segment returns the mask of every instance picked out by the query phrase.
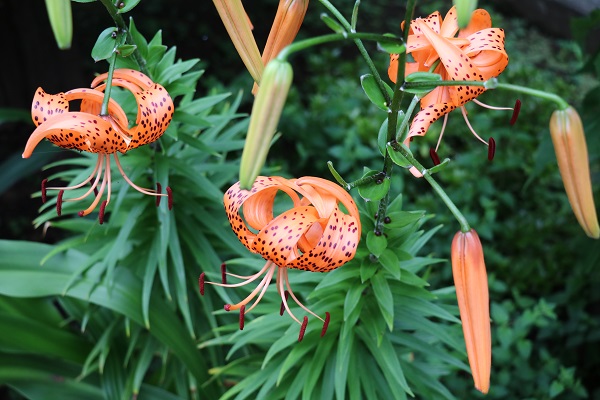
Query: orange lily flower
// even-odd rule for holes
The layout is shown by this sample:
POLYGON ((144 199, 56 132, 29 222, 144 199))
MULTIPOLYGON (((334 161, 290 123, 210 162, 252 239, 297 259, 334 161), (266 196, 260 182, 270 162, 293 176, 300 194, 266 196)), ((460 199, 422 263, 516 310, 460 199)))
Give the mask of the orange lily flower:
MULTIPOLYGON (((412 55, 414 62, 407 62, 405 69, 406 75, 416 72, 433 72, 441 75, 442 80, 470 80, 485 81, 499 75, 508 65, 508 57, 504 48, 504 30, 497 28, 492 28, 490 15, 486 10, 480 9, 473 11, 470 22, 466 28, 459 30, 456 8, 452 6, 443 21, 438 11, 425 18, 419 18, 411 21, 406 53, 412 55)), ((464 104, 472 100, 482 106, 494 109, 513 109, 502 107, 490 107, 475 99, 485 91, 485 87, 475 86, 439 86, 421 99, 421 110, 414 118, 405 142, 407 146, 413 136, 424 136, 432 123, 453 110, 460 107, 469 129, 482 143, 489 144, 474 131, 469 122, 464 104)), ((396 82, 398 67, 398 55, 392 53, 388 73, 391 81, 396 82)), ((446 118, 439 138, 441 139, 445 126, 446 118)))
POLYGON ((124 153, 133 148, 156 141, 166 130, 173 116, 174 106, 171 98, 163 86, 154 82, 141 72, 127 69, 116 69, 113 76, 112 85, 124 88, 132 92, 138 104, 138 111, 135 125, 129 129, 129 122, 125 113, 118 103, 110 98, 108 105, 108 115, 100 115, 106 85, 107 73, 100 75, 92 82, 91 89, 76 89, 54 95, 45 93, 42 88, 38 88, 32 103, 32 119, 37 127, 28 139, 22 157, 26 158, 30 157, 36 146, 45 138, 62 148, 98 153, 98 161, 90 176, 77 185, 68 187, 46 187, 47 180, 42 181, 42 200, 46 201, 46 189, 60 190, 57 200, 57 214, 61 214, 62 199, 64 191, 80 188, 93 180, 91 188, 84 195, 65 201, 75 201, 84 199, 94 191, 98 191, 91 205, 86 209, 79 212, 80 216, 88 215, 96 208, 106 188, 108 198, 101 203, 99 221, 103 222, 105 208, 110 201, 111 185, 110 162, 111 153, 121 174, 128 184, 141 193, 157 197, 157 205, 162 196, 169 196, 169 209, 172 205, 171 190, 167 188, 167 194, 160 193, 160 184, 158 190, 146 189, 137 186, 126 175, 117 156, 117 152, 124 153), (69 101, 81 100, 80 111, 70 111, 69 101), (102 182, 98 190, 98 184, 102 176, 102 182))
POLYGON ((452 269, 468 358, 476 389, 485 394, 489 389, 491 366, 491 334, 489 310, 489 297, 487 276, 482 246, 479 238, 475 230, 472 229, 468 232, 457 232, 453 240, 451 250, 452 269))
POLYGON ((589 237, 597 239, 600 237, 600 228, 596 212, 591 184, 587 147, 582 123, 578 113, 573 107, 569 107, 564 110, 557 110, 552 114, 550 122, 550 131, 561 175, 570 204, 579 223, 589 237))
POLYGON ((292 291, 288 277, 288 268, 319 272, 327 272, 340 267, 354 257, 361 232, 360 220, 358 210, 351 196, 337 184, 320 178, 306 177, 295 179, 259 176, 250 190, 241 189, 238 181, 224 194, 224 206, 233 231, 244 245, 252 252, 259 254, 268 261, 259 272, 250 276, 242 276, 225 272, 224 265, 222 272, 222 283, 206 282, 204 272, 199 277, 200 293, 204 294, 204 283, 227 287, 236 287, 248 284, 265 275, 251 294, 239 303, 225 305, 225 311, 240 310, 240 329, 243 329, 244 314, 254 308, 262 298, 273 276, 276 275, 277 290, 282 299, 281 316, 285 310, 301 327, 299 341, 303 338, 308 319, 305 315, 302 323, 293 313, 287 303, 288 295, 304 310, 325 323, 321 335, 325 334, 329 320, 329 313, 323 318, 312 312, 299 301, 292 291), (275 217, 273 210, 276 196, 280 191, 286 194, 293 203, 291 208, 275 217), (242 283, 226 284, 226 275, 244 279, 242 283), (348 210, 348 215, 340 209, 339 202, 348 210), (249 310, 244 307, 257 296, 249 310))

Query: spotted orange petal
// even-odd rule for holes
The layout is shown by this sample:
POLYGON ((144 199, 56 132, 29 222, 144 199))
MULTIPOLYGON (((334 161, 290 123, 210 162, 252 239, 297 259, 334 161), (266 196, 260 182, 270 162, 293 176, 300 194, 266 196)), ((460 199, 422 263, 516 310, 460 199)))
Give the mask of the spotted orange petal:
POLYGON ((123 143, 119 140, 120 136, 118 132, 115 131, 110 123, 100 117, 80 112, 70 112, 58 115, 37 127, 28 139, 23 154, 23 158, 28 158, 40 141, 46 138, 64 148, 71 148, 96 153, 114 153, 122 150, 123 143))
POLYGON ((469 23, 465 28, 460 30, 458 37, 461 38, 467 37, 476 32, 484 29, 491 28, 492 24, 490 14, 486 10, 482 9, 477 9, 472 12, 471 19, 469 23))
MULTIPOLYGON (((141 72, 136 70, 130 69, 119 68, 114 70, 113 75, 113 81, 121 79, 128 82, 132 83, 142 89, 148 89, 153 85, 153 81, 147 76, 141 72)), ((108 78, 108 73, 104 73, 97 76, 92 82, 91 87, 95 88, 108 78)))
POLYGON ((408 145, 412 137, 417 136, 424 136, 432 123, 438 120, 442 116, 454 110, 457 106, 452 103, 435 103, 427 106, 416 114, 411 124, 408 135, 404 143, 408 145))
POLYGON ((36 91, 32 103, 31 111, 33 123, 38 126, 54 116, 65 112, 69 110, 69 105, 64 93, 59 93, 54 95, 46 93, 40 86, 36 91))

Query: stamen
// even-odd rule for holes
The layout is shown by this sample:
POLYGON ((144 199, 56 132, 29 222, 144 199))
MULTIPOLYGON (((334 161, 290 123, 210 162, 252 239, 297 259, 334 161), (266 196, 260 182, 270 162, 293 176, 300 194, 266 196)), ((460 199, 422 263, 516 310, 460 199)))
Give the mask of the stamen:
POLYGON ((205 274, 206 273, 202 272, 199 277, 199 290, 201 295, 204 295, 204 288, 205 278, 205 274))
POLYGON ((47 199, 46 195, 46 191, 47 179, 43 179, 41 183, 41 189, 42 203, 45 203, 47 199))
POLYGON ((285 310, 285 307, 284 302, 287 302, 289 296, 289 292, 286 290, 285 289, 284 296, 284 301, 283 299, 280 308, 280 316, 282 316, 285 310))
POLYGON ((60 190, 57 197, 56 209, 58 217, 59 216, 61 216, 62 205, 64 190, 60 190))
POLYGON ((221 272, 222 280, 222 284, 227 284, 226 269, 226 265, 227 264, 223 263, 221 265, 221 272))
POLYGON ((91 181, 96 174, 101 165, 103 160, 104 154, 99 154, 99 156, 95 167, 91 174, 85 180, 78 184, 73 186, 67 187, 47 187, 47 189, 52 190, 70 190, 79 188, 91 181))
POLYGON ((230 305, 232 304, 225 304, 224 307, 225 311, 229 312, 230 311, 232 306, 230 305))
POLYGON ((327 330, 330 320, 330 313, 328 312, 326 312, 326 315, 322 330, 321 335, 322 338, 325 334, 327 330))
POLYGON ((302 304, 296 297, 291 288, 288 277, 287 270, 286 268, 280 268, 283 269, 282 275, 289 290, 289 293, 298 306, 299 306, 304 310, 315 317, 324 322, 323 318, 322 318, 302 304))
POLYGON ((517 99, 514 106, 513 113, 511 118, 510 123, 511 126, 515 124, 518 118, 519 113, 521 108, 521 101, 518 99, 517 99))
MULTIPOLYGON (((160 183, 158 181, 156 184, 157 187, 156 192, 157 194, 161 194, 162 190, 162 187, 160 183)), ((161 200, 162 196, 157 196, 156 199, 156 207, 159 207, 161 200)))
POLYGON ((440 133, 440 137, 439 135, 438 141, 436 145, 435 151, 437 152, 438 149, 442 139, 443 135, 445 131, 446 126, 448 119, 448 115, 447 113, 444 117, 443 124, 440 133))
POLYGON ((172 210, 173 204, 173 199, 172 190, 168 185, 166 189, 166 190, 168 198, 168 209, 171 210, 172 210))
POLYGON ((239 322, 239 326, 240 330, 243 330, 244 328, 244 323, 245 309, 245 305, 242 305, 240 309, 239 322))
MULTIPOLYGON (((141 193, 152 196, 165 196, 165 194, 158 194, 155 190, 142 188, 133 183, 125 173, 121 165, 116 153, 113 154, 113 155, 119 171, 127 183, 136 190, 141 193)), ((169 191, 168 187, 167 189, 167 193, 169 191)))
POLYGON ((107 183, 107 180, 110 179, 110 172, 106 171, 103 178, 101 186, 99 190, 99 194, 97 195, 92 203, 88 208, 84 210, 79 212, 78 215, 81 217, 85 216, 89 214, 95 209, 103 194, 107 183))
POLYGON ((477 104, 485 108, 495 110, 513 110, 513 108, 509 107, 501 107, 491 106, 480 101, 476 99, 473 99, 472 101, 477 104))
POLYGON ((304 316, 301 326, 299 334, 298 341, 301 342, 303 338, 307 327, 308 321, 308 317, 304 316))
POLYGON ((98 220, 99 218, 99 224, 102 225, 104 221, 104 219, 105 209, 108 202, 106 201, 108 200, 104 200, 101 204, 99 212, 98 220))
MULTIPOLYGON (((96 175, 96 179, 94 181, 91 185, 92 185, 84 194, 76 198, 68 199, 68 201, 77 201, 81 200, 85 198, 93 191, 96 197, 98 197, 98 193, 97 186, 102 175, 104 171, 104 163, 103 165, 104 155, 100 153, 99 158, 99 162, 97 166, 94 170, 94 174, 96 175)), ((73 189, 83 185, 82 184, 75 186, 64 189, 73 189)), ((91 174, 89 178, 91 181, 91 174)))
POLYGON ((488 160, 491 161, 493 160, 495 153, 496 145, 495 140, 491 137, 489 138, 488 147, 488 160))
POLYGON ((435 166, 439 165, 440 163, 440 159, 435 149, 431 148, 430 149, 430 157, 432 160, 435 166))
POLYGON ((475 131, 472 127, 468 119, 466 110, 464 106, 460 106, 465 121, 472 134, 479 140, 483 143, 487 145, 487 142, 480 137, 475 131))

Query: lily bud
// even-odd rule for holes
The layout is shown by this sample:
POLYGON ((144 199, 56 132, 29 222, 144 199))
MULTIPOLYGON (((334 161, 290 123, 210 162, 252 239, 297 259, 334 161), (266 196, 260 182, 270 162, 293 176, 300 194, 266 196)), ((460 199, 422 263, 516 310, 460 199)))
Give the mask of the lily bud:
POLYGON ((457 13, 457 20, 459 28, 463 29, 467 27, 471 20, 472 13, 477 7, 477 0, 454 0, 453 2, 456 7, 457 13))
MULTIPOLYGON (((309 0, 280 0, 275 18, 270 31, 262 56, 263 65, 267 65, 270 60, 277 56, 282 49, 293 42, 302 24, 309 4, 309 0)), ((254 94, 258 88, 256 84, 253 89, 254 94)))
POLYGON ((45 0, 48 15, 52 30, 59 49, 63 50, 68 49, 71 47, 73 28, 71 5, 71 0, 45 0))
POLYGON ((260 83, 261 78, 264 68, 259 49, 258 48, 252 30, 252 26, 240 0, 213 0, 220 17, 234 45, 244 64, 255 81, 260 83))
POLYGON ((489 297, 487 276, 482 247, 480 240, 475 230, 472 229, 468 232, 457 232, 453 240, 451 250, 452 269, 468 358, 476 389, 485 394, 489 389, 491 366, 491 334, 489 310, 489 297))
POLYGON ((250 189, 263 166, 282 112, 293 77, 293 71, 289 62, 273 59, 265 68, 262 81, 253 105, 246 140, 241 159, 240 172, 240 185, 242 189, 250 189))
POLYGON ((557 110, 552 114, 550 122, 550 131, 560 172, 570 204, 579 223, 588 236, 597 240, 600 236, 600 229, 597 217, 592 191, 587 149, 582 122, 576 110, 572 106, 562 110, 557 110))

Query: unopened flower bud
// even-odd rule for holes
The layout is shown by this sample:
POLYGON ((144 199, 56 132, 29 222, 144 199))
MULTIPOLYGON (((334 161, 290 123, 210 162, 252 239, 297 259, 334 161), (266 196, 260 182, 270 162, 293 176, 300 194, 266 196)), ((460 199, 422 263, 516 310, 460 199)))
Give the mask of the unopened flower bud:
POLYGON ((253 105, 248 131, 241 159, 240 172, 240 186, 244 189, 250 189, 264 164, 276 129, 282 112, 293 77, 293 71, 291 65, 287 62, 273 59, 264 70, 262 81, 253 105))
POLYGON ((600 230, 593 197, 588 159, 587 147, 582 122, 576 110, 572 106, 562 110, 557 110, 552 114, 550 122, 550 131, 562 180, 572 209, 580 225, 589 237, 598 239, 600 235, 600 230))
POLYGON ((71 46, 73 31, 73 27, 71 5, 71 0, 45 0, 48 15, 51 27, 59 49, 63 50, 71 48, 71 46))
POLYGON ((479 237, 474 229, 467 232, 457 232, 452 243, 451 252, 452 268, 463 331, 470 366, 476 389, 485 394, 489 390, 491 367, 491 334, 489 310, 489 297, 487 276, 482 246, 479 237))
POLYGON ((264 67, 259 50, 252 32, 252 26, 240 0, 213 0, 220 17, 234 45, 244 64, 255 81, 255 82, 260 83, 264 67))

